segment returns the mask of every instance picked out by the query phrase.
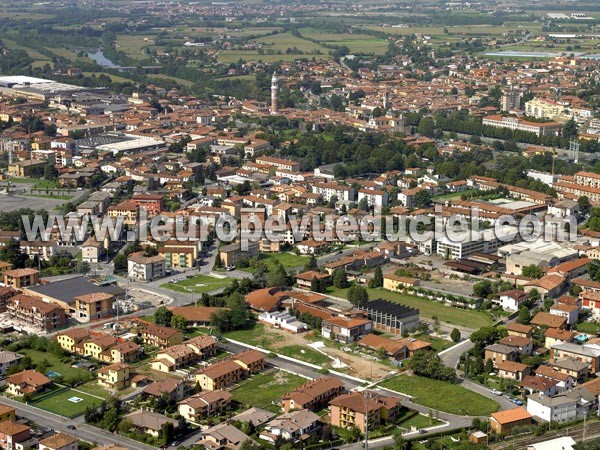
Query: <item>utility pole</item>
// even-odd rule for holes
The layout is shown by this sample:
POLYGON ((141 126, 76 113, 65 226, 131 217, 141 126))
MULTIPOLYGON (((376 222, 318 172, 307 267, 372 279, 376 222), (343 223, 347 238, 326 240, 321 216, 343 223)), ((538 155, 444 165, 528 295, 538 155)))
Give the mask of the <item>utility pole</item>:
POLYGON ((365 389, 365 405, 366 409, 365 414, 365 439, 364 450, 368 450, 368 421, 369 417, 368 402, 369 394, 367 389, 365 389))

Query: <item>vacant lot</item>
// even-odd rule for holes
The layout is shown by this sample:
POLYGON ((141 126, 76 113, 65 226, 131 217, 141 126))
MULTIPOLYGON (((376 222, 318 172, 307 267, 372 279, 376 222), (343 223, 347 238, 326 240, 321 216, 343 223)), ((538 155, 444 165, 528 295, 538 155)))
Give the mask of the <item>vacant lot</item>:
POLYGON ((71 389, 54 394, 53 392, 47 396, 43 397, 38 400, 34 400, 31 404, 38 408, 63 416, 69 418, 73 418, 84 414, 87 407, 98 405, 103 401, 99 398, 82 392, 77 392, 71 389))
POLYGON ((380 386, 415 397, 414 398, 415 403, 428 407, 434 410, 438 409, 449 413, 472 416, 486 416, 498 410, 499 406, 496 402, 481 395, 468 390, 459 385, 418 376, 401 375, 381 382, 380 386))
MULTIPOLYGON (((436 302, 415 296, 388 291, 382 288, 374 289, 369 288, 368 291, 370 300, 380 299, 379 298, 406 305, 410 307, 419 309, 421 316, 428 318, 437 317, 439 321, 469 328, 476 329, 493 324, 492 320, 488 314, 482 311, 458 309, 447 306, 439 302, 436 302)), ((331 288, 326 291, 332 295, 347 298, 348 289, 333 289, 331 288)))
POLYGON ((62 362, 57 356, 51 353, 30 349, 25 349, 18 352, 31 357, 34 366, 40 365, 40 364, 45 366, 45 374, 52 371, 64 376, 62 377, 74 376, 86 371, 83 369, 71 367, 70 363, 66 364, 62 362))
POLYGON ((301 384, 307 381, 304 378, 281 371, 277 370, 259 374, 244 382, 240 386, 235 388, 232 392, 234 400, 244 405, 257 407, 269 410, 275 412, 280 412, 280 408, 276 405, 283 395, 291 391, 301 384))
MULTIPOLYGON (((301 269, 309 262, 310 258, 307 256, 296 255, 295 253, 285 252, 286 253, 260 254, 259 261, 265 265, 268 271, 272 271, 277 264, 280 264, 288 271, 292 269, 301 269)), ((241 268, 240 270, 253 273, 257 268, 252 267, 245 268, 241 268)))
POLYGON ((197 294, 208 292, 227 287, 231 284, 231 279, 227 278, 219 278, 203 275, 197 275, 197 276, 175 283, 165 283, 161 285, 161 287, 175 291, 185 293, 199 293, 197 294))
POLYGON ((116 46, 117 44, 117 49, 122 51, 129 57, 135 59, 146 59, 148 56, 143 53, 141 49, 154 45, 154 36, 150 35, 117 35, 116 46))

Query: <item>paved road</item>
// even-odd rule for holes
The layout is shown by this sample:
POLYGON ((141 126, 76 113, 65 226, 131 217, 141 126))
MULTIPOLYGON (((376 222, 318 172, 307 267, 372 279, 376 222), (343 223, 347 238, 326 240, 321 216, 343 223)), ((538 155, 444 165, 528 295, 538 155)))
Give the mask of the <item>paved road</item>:
POLYGON ((469 339, 465 339, 459 343, 445 350, 438 353, 444 364, 448 367, 456 369, 458 365, 461 356, 466 352, 471 350, 475 345, 469 339))
POLYGON ((1 401, 5 404, 15 407, 18 416, 23 417, 38 424, 39 425, 55 431, 59 431, 73 435, 77 438, 90 443, 105 444, 113 444, 135 450, 155 450, 155 448, 139 442, 81 423, 81 418, 75 422, 8 398, 3 397, 1 401), (74 431, 67 428, 68 425, 74 425, 77 427, 74 431))

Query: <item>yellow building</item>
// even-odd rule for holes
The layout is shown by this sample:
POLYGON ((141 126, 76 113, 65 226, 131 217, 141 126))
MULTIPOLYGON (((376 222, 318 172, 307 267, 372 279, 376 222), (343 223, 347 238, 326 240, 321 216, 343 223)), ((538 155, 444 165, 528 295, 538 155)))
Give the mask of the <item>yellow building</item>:
POLYGON ((112 294, 97 292, 99 293, 91 293, 75 297, 75 301, 76 319, 82 322, 87 322, 91 320, 102 318, 112 314, 115 298, 112 294))
POLYGON ((178 370, 187 366, 199 359, 199 355, 194 352, 191 348, 184 344, 179 344, 158 352, 151 364, 152 369, 167 373, 178 370))
POLYGON ((6 272, 12 270, 13 267, 12 264, 4 261, 0 261, 0 276, 4 274, 6 272))
POLYGON ((118 390, 128 387, 130 384, 130 365, 123 363, 116 363, 102 368, 97 371, 98 380, 98 384, 109 389, 118 390))
POLYGON ((212 391, 225 388, 225 387, 242 379, 245 374, 245 370, 237 363, 231 360, 225 360, 211 365, 197 372, 195 377, 196 381, 200 386, 203 391, 212 391))
POLYGON ((395 291, 400 290, 404 288, 418 286, 419 284, 419 280, 415 278, 404 277, 391 274, 386 274, 383 279, 383 287, 388 290, 395 291))
POLYGON ((1 404, 0 405, 0 422, 11 421, 15 421, 15 408, 7 405, 1 404))
POLYGON ((87 329, 79 328, 72 328, 72 329, 62 332, 56 336, 57 341, 61 347, 65 350, 69 352, 75 352, 75 346, 81 342, 89 337, 89 333, 87 329))
POLYGON ((20 289, 25 287, 32 286, 39 283, 39 274, 38 270, 34 269, 26 268, 18 269, 4 271, 3 275, 4 283, 7 286, 12 287, 16 289, 20 289))
POLYGON ((84 343, 83 346, 84 351, 84 355, 100 360, 102 357, 102 353, 108 350, 115 345, 116 341, 112 336, 105 335, 94 339, 84 343))

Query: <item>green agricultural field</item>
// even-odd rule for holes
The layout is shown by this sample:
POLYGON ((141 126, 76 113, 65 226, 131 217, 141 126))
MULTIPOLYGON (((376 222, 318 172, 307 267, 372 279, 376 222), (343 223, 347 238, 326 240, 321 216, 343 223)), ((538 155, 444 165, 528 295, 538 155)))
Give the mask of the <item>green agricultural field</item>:
POLYGON ((186 279, 176 283, 165 283, 161 285, 161 287, 175 291, 185 293, 194 293, 199 294, 227 287, 231 284, 231 279, 227 278, 219 278, 203 275, 197 275, 192 278, 186 279))
POLYGON ((388 42, 370 35, 358 33, 327 33, 322 31, 309 28, 305 28, 300 30, 301 35, 307 38, 317 40, 325 44, 335 46, 347 46, 352 53, 360 53, 381 55, 385 54, 388 48, 388 42))
POLYGON ((154 45, 154 36, 150 35, 117 35, 116 46, 117 44, 117 49, 122 51, 129 57, 135 59, 146 59, 147 55, 143 54, 141 49, 154 45))
POLYGON ((481 395, 466 389, 459 385, 423 377, 417 376, 400 375, 386 380, 379 384, 379 386, 409 395, 414 397, 414 402, 434 410, 438 410, 454 414, 472 416, 486 416, 499 409, 498 403, 481 395))
POLYGON ((275 403, 279 402, 282 396, 291 391, 306 381, 304 378, 278 370, 274 370, 269 372, 259 374, 242 383, 232 391, 233 399, 243 405, 262 408, 274 412, 281 412, 280 408, 275 403))
POLYGON ((103 400, 97 397, 71 389, 55 394, 51 393, 46 396, 42 396, 39 400, 33 400, 30 404, 38 408, 69 418, 73 418, 84 414, 87 407, 99 405, 103 400))
POLYGON ((296 48, 301 51, 310 54, 316 51, 319 51, 324 54, 328 54, 328 49, 312 42, 295 36, 290 33, 279 33, 281 34, 272 35, 257 39, 255 42, 262 43, 265 50, 269 49, 280 50, 284 53, 289 48, 296 48))
POLYGON ((111 74, 112 73, 102 72, 83 72, 84 77, 85 76, 90 76, 94 75, 97 77, 101 75, 104 75, 109 77, 112 81, 112 82, 119 83, 131 82, 131 80, 123 76, 111 74))
POLYGON ((152 75, 148 77, 151 81, 154 77, 154 79, 163 80, 171 80, 180 84, 184 86, 189 87, 195 84, 191 81, 171 76, 162 74, 152 74, 152 75))
MULTIPOLYGON (((367 288, 371 301, 380 298, 406 305, 407 306, 419 309, 421 316, 429 318, 437 317, 439 321, 474 329, 493 324, 492 318, 485 312, 476 310, 468 310, 453 308, 437 302, 411 295, 388 291, 382 288, 373 289, 367 288)), ((326 291, 330 295, 347 298, 348 289, 336 289, 331 287, 326 291)))

